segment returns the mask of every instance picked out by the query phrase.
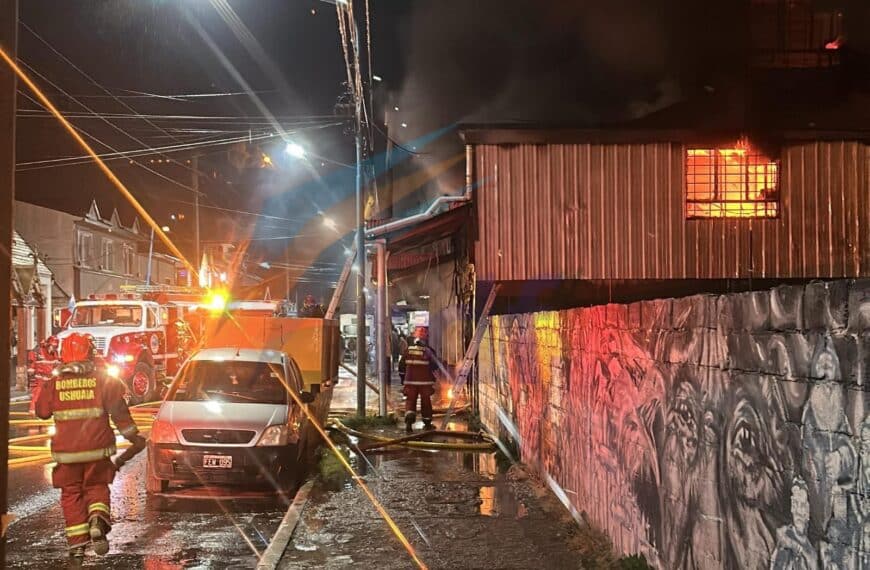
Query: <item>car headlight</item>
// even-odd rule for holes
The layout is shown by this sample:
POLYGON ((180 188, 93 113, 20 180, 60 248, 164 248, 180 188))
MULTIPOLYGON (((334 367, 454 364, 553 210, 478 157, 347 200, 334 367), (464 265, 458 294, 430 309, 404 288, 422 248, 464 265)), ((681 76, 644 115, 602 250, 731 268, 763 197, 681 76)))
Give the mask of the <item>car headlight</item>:
POLYGON ((153 422, 149 439, 152 443, 171 444, 178 443, 178 439, 174 429, 169 422, 157 420, 153 422))
POLYGON ((119 364, 129 363, 134 360, 134 355, 130 354, 117 354, 112 357, 112 361, 119 364))
POLYGON ((283 446, 288 444, 288 430, 286 425, 272 425, 265 429, 260 438, 256 446, 283 446))
POLYGON ((115 378, 119 378, 121 375, 121 370, 119 366, 115 364, 111 364, 106 367, 106 372, 110 377, 115 378))

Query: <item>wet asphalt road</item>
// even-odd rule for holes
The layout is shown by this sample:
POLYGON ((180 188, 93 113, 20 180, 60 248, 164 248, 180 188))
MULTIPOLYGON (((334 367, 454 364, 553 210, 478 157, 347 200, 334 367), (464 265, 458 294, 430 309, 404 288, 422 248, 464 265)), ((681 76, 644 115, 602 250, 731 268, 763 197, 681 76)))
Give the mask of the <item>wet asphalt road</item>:
MULTIPOLYGON (((112 483, 112 512, 115 523, 110 536, 111 550, 107 556, 98 558, 89 552, 85 567, 120 569, 136 568, 155 569, 198 568, 254 568, 257 561, 255 550, 262 552, 275 532, 287 507, 289 497, 265 489, 247 490, 228 488, 172 488, 166 496, 147 496, 144 489, 146 455, 142 453, 125 466, 112 483)), ((51 468, 46 465, 11 467, 9 485, 9 512, 17 515, 8 532, 7 568, 62 568, 67 555, 63 519, 59 504, 59 491, 51 487, 51 468)))

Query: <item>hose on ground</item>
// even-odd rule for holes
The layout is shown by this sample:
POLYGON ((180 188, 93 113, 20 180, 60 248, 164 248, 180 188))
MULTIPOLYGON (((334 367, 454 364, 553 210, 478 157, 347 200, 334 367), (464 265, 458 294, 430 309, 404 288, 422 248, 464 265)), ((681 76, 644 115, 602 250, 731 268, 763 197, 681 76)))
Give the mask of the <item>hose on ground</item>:
POLYGON ((339 419, 331 418, 329 425, 348 435, 385 444, 379 447, 396 445, 418 449, 453 451, 482 452, 491 452, 496 450, 496 445, 489 437, 484 434, 470 432, 450 431, 434 431, 420 432, 420 437, 427 437, 433 435, 439 435, 467 439, 484 439, 485 441, 480 443, 435 442, 414 440, 407 440, 407 438, 393 438, 361 432, 345 426, 339 419))

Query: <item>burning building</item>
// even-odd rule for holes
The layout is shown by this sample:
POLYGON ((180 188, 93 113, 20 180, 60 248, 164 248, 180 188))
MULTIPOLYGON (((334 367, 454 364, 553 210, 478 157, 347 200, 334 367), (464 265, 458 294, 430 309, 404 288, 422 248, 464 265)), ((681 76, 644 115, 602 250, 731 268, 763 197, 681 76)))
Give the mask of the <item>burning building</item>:
POLYGON ((868 567, 869 561, 870 418, 866 396, 870 373, 870 99, 848 72, 848 23, 832 2, 758 0, 752 3, 754 49, 744 81, 707 88, 681 103, 628 124, 591 128, 467 125, 464 130, 476 223, 472 252, 478 301, 498 283, 498 294, 478 354, 477 405, 486 428, 517 445, 521 460, 538 472, 575 516, 584 511, 624 554, 641 553, 658 568, 868 567))

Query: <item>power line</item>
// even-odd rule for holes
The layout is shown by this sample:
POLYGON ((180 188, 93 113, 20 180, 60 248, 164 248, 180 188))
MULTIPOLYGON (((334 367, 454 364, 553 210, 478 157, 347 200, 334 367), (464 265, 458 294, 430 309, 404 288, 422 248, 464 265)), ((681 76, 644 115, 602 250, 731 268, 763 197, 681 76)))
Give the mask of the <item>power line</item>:
MULTIPOLYGON (((36 32, 25 23, 19 20, 19 23, 30 33, 47 47, 55 54, 94 85, 108 95, 112 97, 125 108, 133 113, 137 113, 137 111, 121 100, 113 95, 110 91, 98 82, 36 32)), ((172 137, 171 135, 149 120, 145 118, 145 122, 151 126, 172 137)), ((141 144, 145 144, 128 133, 123 133, 127 136, 135 140, 141 144)), ((193 170, 179 162, 172 159, 177 164, 193 172, 193 170)), ((108 124, 114 127, 113 123, 105 119, 102 119, 108 124)), ((82 105, 86 109, 93 113, 92 110, 82 105)), ((28 66, 31 70, 35 71, 32 67, 28 66)), ((76 99, 72 99, 81 105, 76 99)))
MULTIPOLYGON (((167 152, 173 152, 220 145, 231 144, 242 141, 247 141, 250 137, 236 137, 220 139, 207 138, 198 142, 193 142, 157 147, 151 147, 98 154, 101 159, 108 159, 125 158, 153 154, 163 154, 167 152)), ((72 161, 79 161, 90 158, 87 154, 71 157, 65 157, 17 163, 16 168, 24 167, 47 164, 64 163, 72 161)), ((258 135, 252 138, 257 140, 277 136, 273 133, 258 135)))
MULTIPOLYGON (((36 75, 54 87, 71 100, 95 116, 100 116, 94 111, 89 107, 68 94, 68 93, 37 70, 19 58, 19 62, 36 75)), ((123 129, 115 125, 109 120, 102 118, 101 120, 113 129, 143 146, 151 148, 147 143, 128 133, 123 129)), ((116 149, 89 134, 89 137, 115 152, 121 152, 116 149)), ((173 182, 181 186, 190 191, 195 191, 195 190, 179 183, 173 180, 173 182)), ((172 180, 153 170, 151 171, 168 180, 172 180)), ((172 159, 176 163, 189 170, 190 168, 172 159)), ((78 127, 74 127, 80 132, 85 133, 78 127)), ((36 101, 29 97, 31 101, 38 104, 36 101)), ((143 168, 149 169, 143 165, 143 168)))
MULTIPOLYGON (((119 88, 117 89, 130 95, 113 95, 113 97, 117 97, 129 99, 153 98, 187 102, 188 99, 199 99, 225 97, 244 96, 248 94, 245 92, 199 93, 169 94, 158 94, 119 88)), ((272 93, 276 92, 275 88, 265 90, 256 90, 255 93, 261 94, 272 93)), ((78 97, 95 98, 99 98, 104 97, 99 95, 84 95, 78 97)))
MULTIPOLYGON (((103 117, 123 119, 145 119, 173 121, 204 122, 214 122, 233 121, 243 124, 271 124, 268 119, 250 116, 218 115, 153 114, 130 113, 100 113, 103 117)), ((274 117, 281 122, 288 122, 292 124, 306 124, 312 122, 319 122, 341 120, 342 117, 334 115, 287 115, 274 117)), ((32 115, 47 116, 51 114, 39 109, 19 109, 18 114, 28 117, 32 115)), ((85 118, 94 117, 91 113, 71 111, 65 114, 73 118, 85 118)))
MULTIPOLYGON (((190 192, 195 192, 194 189, 174 179, 170 178, 138 161, 132 160, 136 165, 155 175, 172 183, 190 192)), ((115 152, 121 152, 110 145, 106 143, 77 126, 71 125, 75 130, 93 141, 115 152)), ((40 104, 29 95, 23 95, 35 104, 40 104)))
MULTIPOLYGON (((201 142, 153 148, 137 149, 111 152, 97 155, 106 160, 130 159, 134 157, 146 156, 157 153, 163 156, 167 153, 194 150, 218 146, 222 146, 250 141, 259 141, 277 137, 277 133, 271 133, 252 137, 240 137, 228 139, 212 140, 206 140, 201 142)), ((78 156, 76 157, 66 157, 19 163, 15 166, 17 171, 26 171, 85 164, 91 161, 89 156, 78 156)), ((166 160, 178 164, 175 160, 166 160)))

